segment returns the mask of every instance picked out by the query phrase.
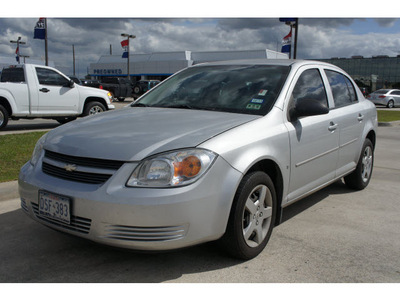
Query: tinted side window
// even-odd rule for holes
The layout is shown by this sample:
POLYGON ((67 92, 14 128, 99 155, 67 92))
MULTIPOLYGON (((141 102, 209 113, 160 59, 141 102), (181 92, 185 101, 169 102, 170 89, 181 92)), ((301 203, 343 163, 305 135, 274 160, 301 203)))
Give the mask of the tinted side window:
POLYGON ((353 103, 357 101, 356 94, 353 86, 349 79, 342 74, 334 71, 329 70, 325 70, 327 76, 332 90, 335 106, 336 107, 340 107, 348 105, 353 103))
POLYGON ((69 83, 67 79, 58 73, 52 70, 48 69, 40 68, 36 68, 36 71, 38 79, 40 84, 45 85, 63 86, 68 84, 69 83))
POLYGON ((1 74, 1 82, 14 82, 16 83, 25 82, 24 71, 22 68, 10 68, 6 69, 3 69, 2 73, 1 74))
POLYGON ((395 95, 400 95, 400 91, 394 91, 390 94, 395 95))
POLYGON ((310 69, 303 72, 300 76, 297 82, 292 94, 294 102, 294 104, 300 99, 312 99, 316 100, 320 102, 327 107, 328 107, 326 92, 320 73, 318 69, 310 69))

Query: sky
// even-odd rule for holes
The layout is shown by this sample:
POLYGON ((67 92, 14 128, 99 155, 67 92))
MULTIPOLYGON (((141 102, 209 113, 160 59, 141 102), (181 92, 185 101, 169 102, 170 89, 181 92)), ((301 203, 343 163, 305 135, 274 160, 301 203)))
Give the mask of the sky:
POLYGON ((68 74, 72 74, 73 59, 72 44, 75 49, 75 62, 78 76, 83 78, 90 64, 98 61, 101 56, 110 54, 110 44, 113 55, 122 55, 123 50, 120 44, 122 40, 121 33, 133 34, 137 37, 131 41, 131 53, 141 53, 179 51, 256 50, 265 49, 280 51, 282 38, 289 33, 289 26, 279 21, 279 17, 299 17, 299 25, 297 58, 314 59, 360 55, 367 57, 378 55, 400 56, 400 19, 395 15, 387 15, 388 11, 400 11, 397 7, 383 5, 381 10, 364 10, 359 7, 349 6, 342 0, 335 1, 336 6, 345 5, 350 11, 338 9, 326 10, 324 2, 302 1, 303 6, 270 7, 272 1, 240 1, 241 5, 229 8, 220 4, 231 3, 224 0, 216 1, 204 0, 200 2, 181 1, 177 0, 146 2, 117 0, 109 11, 101 8, 92 9, 94 2, 88 7, 77 1, 59 2, 60 9, 46 0, 42 6, 28 4, 22 5, 17 11, 14 6, 6 7, 0 14, 0 57, 10 57, 15 61, 16 45, 9 42, 20 37, 26 44, 20 46, 20 54, 30 56, 26 59, 44 60, 44 41, 33 39, 34 26, 40 17, 47 17, 48 27, 48 42, 49 60, 54 62, 57 68, 68 74), (308 4, 313 10, 305 9, 308 4))

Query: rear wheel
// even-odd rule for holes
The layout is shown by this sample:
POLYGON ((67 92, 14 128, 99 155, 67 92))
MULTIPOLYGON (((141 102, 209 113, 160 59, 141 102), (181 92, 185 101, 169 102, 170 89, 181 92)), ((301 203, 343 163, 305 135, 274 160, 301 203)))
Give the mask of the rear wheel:
POLYGON ((349 187, 358 190, 362 190, 368 185, 371 178, 372 174, 374 159, 374 148, 372 142, 368 139, 366 139, 363 146, 363 149, 356 168, 352 173, 344 177, 345 184, 349 187))
POLYGON ((276 192, 272 181, 268 175, 263 172, 255 172, 247 175, 243 178, 239 186, 234 199, 226 232, 221 241, 222 246, 233 256, 242 259, 251 259, 257 256, 265 247, 271 235, 275 220, 276 210, 276 192))
POLYGON ((7 110, 1 105, 0 106, 0 130, 4 128, 7 124, 9 119, 9 115, 7 110))
POLYGON ((138 86, 135 86, 133 90, 135 94, 139 94, 143 91, 142 90, 141 86, 137 85, 138 86))

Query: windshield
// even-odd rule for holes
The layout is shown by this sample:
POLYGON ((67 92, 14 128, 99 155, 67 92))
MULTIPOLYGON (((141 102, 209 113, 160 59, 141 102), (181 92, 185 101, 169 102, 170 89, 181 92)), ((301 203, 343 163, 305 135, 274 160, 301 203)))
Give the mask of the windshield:
POLYGON ((206 66, 189 68, 177 74, 158 86, 139 100, 131 105, 133 106, 143 106, 211 110, 249 114, 263 115, 267 114, 274 104, 289 71, 290 67, 286 66, 259 65, 255 66, 206 66))

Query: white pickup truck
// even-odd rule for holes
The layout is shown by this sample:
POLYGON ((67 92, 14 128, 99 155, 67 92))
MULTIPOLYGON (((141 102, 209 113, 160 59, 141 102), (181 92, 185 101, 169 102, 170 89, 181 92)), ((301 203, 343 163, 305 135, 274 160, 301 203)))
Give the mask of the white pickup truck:
POLYGON ((116 108, 112 104, 112 95, 107 91, 99 89, 81 86, 76 84, 65 75, 53 68, 37 65, 25 64, 23 65, 4 68, 1 74, 0 85, 0 130, 6 126, 10 118, 14 120, 38 118, 54 119, 62 123, 68 122, 80 116, 85 116, 116 108))

